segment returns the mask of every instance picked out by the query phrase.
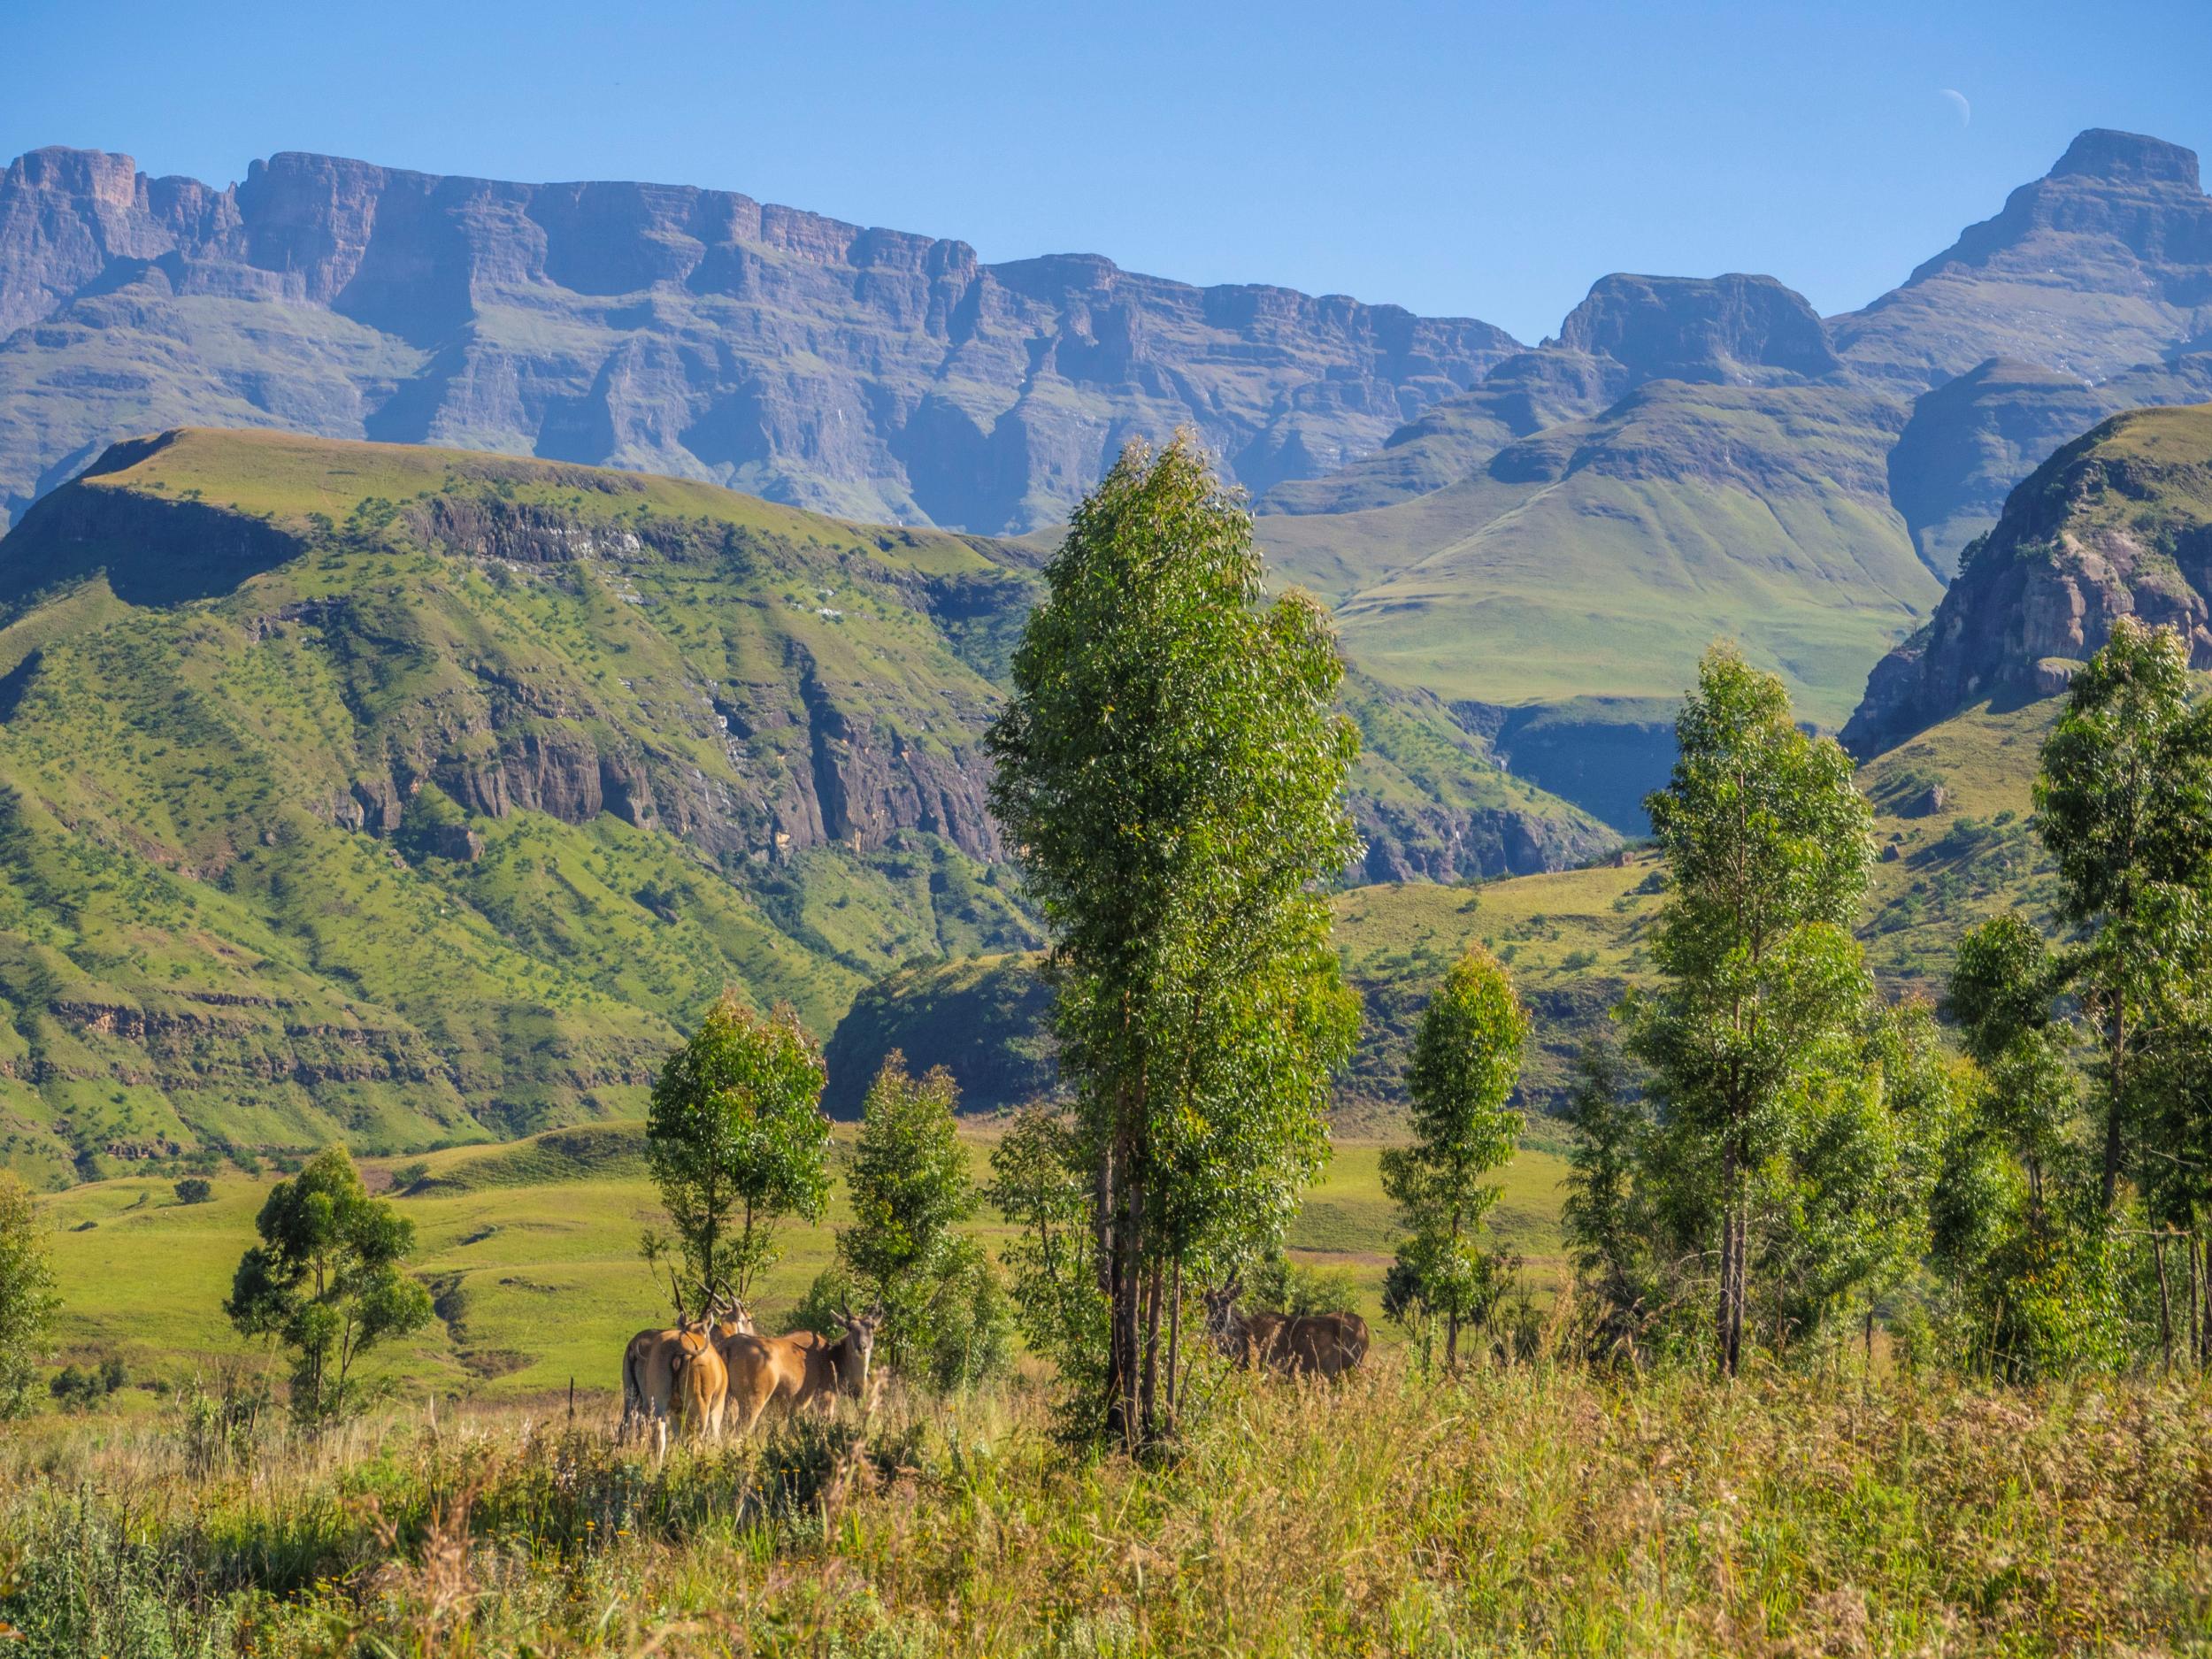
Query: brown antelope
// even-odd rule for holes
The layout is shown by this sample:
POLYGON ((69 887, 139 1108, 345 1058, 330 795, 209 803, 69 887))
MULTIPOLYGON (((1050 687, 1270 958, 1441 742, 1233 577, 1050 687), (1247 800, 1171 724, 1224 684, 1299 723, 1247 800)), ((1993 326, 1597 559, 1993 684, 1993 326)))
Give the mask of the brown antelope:
MULTIPOLYGON (((689 1437, 719 1440, 727 1394, 728 1374, 713 1327, 703 1320, 686 1326, 671 1362, 672 1383, 675 1397, 672 1414, 681 1432, 689 1437)), ((657 1420, 657 1455, 664 1458, 667 1447, 669 1415, 664 1415, 657 1420)))
POLYGON ((731 1336, 750 1333, 755 1328, 748 1309, 726 1289, 717 1287, 701 1320, 688 1320, 679 1312, 679 1326, 641 1330, 626 1344, 622 1366, 624 1404, 617 1440, 626 1440, 634 1429, 654 1429, 657 1440, 665 1443, 664 1424, 678 1402, 675 1389, 678 1355, 682 1351, 687 1330, 710 1331, 710 1340, 717 1343, 731 1336))
POLYGON ((749 1435, 772 1404, 780 1406, 787 1417, 805 1407, 830 1409, 840 1394, 861 1396, 865 1387, 876 1333, 884 1317, 879 1306, 863 1317, 841 1310, 842 1334, 832 1340, 807 1332, 783 1337, 738 1335, 722 1340, 720 1347, 728 1374, 729 1405, 737 1434, 749 1435))
POLYGON ((1369 1346, 1369 1328, 1360 1315, 1346 1312, 1292 1316, 1277 1312, 1240 1313, 1236 1304, 1240 1287, 1234 1282, 1205 1294, 1213 1334, 1224 1351, 1243 1367, 1257 1363, 1286 1376, 1312 1375, 1332 1379, 1362 1364, 1369 1346))

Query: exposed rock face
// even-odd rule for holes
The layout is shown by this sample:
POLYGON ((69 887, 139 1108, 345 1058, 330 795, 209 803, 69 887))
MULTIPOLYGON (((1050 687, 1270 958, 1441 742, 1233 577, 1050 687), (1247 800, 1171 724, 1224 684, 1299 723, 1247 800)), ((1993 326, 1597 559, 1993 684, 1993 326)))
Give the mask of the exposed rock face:
POLYGON ((1360 877, 1370 883, 1425 880, 1447 882, 1573 868, 1603 855, 1617 844, 1616 837, 1587 821, 1502 808, 1455 810, 1440 805, 1407 806, 1363 795, 1353 797, 1354 818, 1368 847, 1360 877))
POLYGON ((329 435, 457 444, 698 477, 849 516, 1018 532, 1056 522, 1130 436, 1160 437, 1190 424, 1253 490, 1342 465, 1426 407, 1470 387, 1518 346, 1494 326, 1256 285, 1201 288, 1126 272, 1097 256, 1057 256, 986 266, 965 243, 847 224, 726 192, 634 183, 528 185, 412 173, 321 155, 278 154, 230 190, 139 174, 127 157, 52 149, 21 157, 0 178, 0 508, 12 515, 123 433, 157 424, 282 425, 329 435))
POLYGON ((1283 484, 1262 499, 1260 511, 1278 514, 1347 513, 1409 499, 1476 476, 1517 441, 1599 416, 1640 387, 1663 380, 1732 386, 1787 386, 1832 377, 1840 366, 1828 343, 1825 326, 1801 297, 1770 277, 1732 274, 1709 280, 1618 274, 1602 278, 1563 322, 1559 340, 1506 359, 1479 387, 1438 404, 1390 434, 1379 451, 1325 477, 1283 484))
POLYGON ((1709 280, 1617 274, 1602 278, 1562 325, 1559 344, 1570 350, 1615 360, 1627 370, 1631 385, 1660 379, 1746 384, 1819 379, 1840 368, 1823 323, 1802 297, 1770 276, 1732 273, 1709 280))
POLYGON ((2189 645, 2193 667, 2212 667, 2212 407, 2140 410, 2116 417, 2059 450, 2012 494, 1995 528, 1974 547, 1930 623, 1878 664, 1843 739, 1856 753, 1871 754, 1984 698, 2027 700, 2063 691, 2074 666, 2103 645, 2118 617, 2177 627, 2189 645))
POLYGON ((2184 347, 2212 326, 2212 201, 2200 188, 2196 156, 2180 146, 2136 134, 2094 128, 2079 134, 2047 176, 2013 191, 1999 215, 1965 229, 1955 245, 1917 268, 1903 285, 1860 312, 1833 319, 1838 350, 1853 369, 1916 394, 1994 357, 2021 358, 2094 383, 2184 347))
POLYGON ((2032 364, 2000 358, 1986 362, 1921 397, 1889 457, 1890 495, 1906 522, 1921 557, 1940 578, 1949 580, 1965 545, 1993 526, 2013 487, 2050 453, 2123 405, 2075 377, 2032 364))

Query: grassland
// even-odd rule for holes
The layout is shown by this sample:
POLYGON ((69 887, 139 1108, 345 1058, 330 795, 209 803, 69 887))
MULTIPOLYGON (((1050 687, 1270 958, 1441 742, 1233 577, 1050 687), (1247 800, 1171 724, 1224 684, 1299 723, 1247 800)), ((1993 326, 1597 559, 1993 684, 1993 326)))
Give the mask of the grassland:
POLYGON ((1924 616, 1941 593, 1887 498, 1884 457, 1905 417, 1901 404, 1828 388, 1736 388, 1663 382, 1641 389, 1599 419, 1561 426, 1510 447, 1476 476, 1392 505, 1345 513, 1266 517, 1260 528, 1271 559, 1335 602, 1348 655, 1383 681, 1495 704, 1553 703, 1582 697, 1674 697, 1689 680, 1699 654, 1717 638, 1736 638, 1756 664, 1783 675, 1801 715, 1832 730, 1859 700, 1868 664, 1924 616))
MULTIPOLYGON (((569 1129, 492 1148, 460 1148, 417 1158, 364 1160, 365 1170, 418 1228, 416 1270, 436 1295, 440 1322, 388 1358, 383 1373, 407 1394, 518 1399, 565 1392, 571 1379, 595 1399, 615 1386, 621 1343, 665 1310, 665 1296, 638 1256, 640 1233, 666 1225, 643 1164, 639 1126, 614 1123, 569 1129)), ((180 1205, 165 1180, 128 1178, 81 1185, 42 1200, 65 1310, 65 1353, 78 1361, 119 1356, 139 1375, 178 1381, 256 1355, 227 1326, 219 1307, 273 1173, 254 1179, 234 1172, 217 1178, 211 1202, 180 1205)), ((1289 1237, 1294 1261, 1344 1274, 1365 1312, 1379 1324, 1379 1286, 1394 1245, 1392 1210, 1380 1187, 1378 1143, 1342 1143, 1289 1237)), ((1532 1288, 1548 1288, 1559 1274, 1558 1158, 1530 1149, 1504 1171, 1494 1228, 1502 1244, 1524 1255, 1532 1288)), ((820 1226, 792 1225, 761 1301, 769 1321, 789 1307, 833 1256, 834 1228, 845 1221, 841 1182, 833 1211, 820 1226)), ((995 1132, 988 1123, 970 1125, 966 1143, 983 1179, 995 1132)), ((1004 1229, 987 1216, 975 1230, 994 1245, 1004 1229)))
POLYGON ((21 1628, 25 1659, 213 1659, 214 1655, 2017 1655, 2199 1652, 2212 1636, 2212 1548, 2202 1499, 2212 1397, 2202 1386, 2115 1381, 2016 1394, 1895 1375, 1605 1378, 1543 1363, 1434 1377, 1392 1354, 1337 1388, 1270 1384, 1200 1363, 1177 1445, 1155 1462, 1075 1457, 1053 1444, 1035 1384, 937 1401, 888 1391, 863 1421, 774 1431, 760 1444, 676 1454, 663 1470, 610 1444, 598 1423, 512 1409, 394 1413, 311 1446, 269 1435, 211 1436, 186 1406, 122 1425, 42 1424, 0 1446, 0 1616, 21 1628))

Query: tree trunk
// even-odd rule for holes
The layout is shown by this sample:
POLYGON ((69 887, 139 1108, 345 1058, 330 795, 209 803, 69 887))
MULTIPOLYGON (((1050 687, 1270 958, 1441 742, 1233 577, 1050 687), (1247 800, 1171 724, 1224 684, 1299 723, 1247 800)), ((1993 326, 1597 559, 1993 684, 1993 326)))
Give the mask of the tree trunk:
POLYGON ((1723 1234, 1716 1334, 1721 1375, 1732 1378, 1737 1374, 1740 1358, 1744 1297, 1742 1294, 1743 1245, 1740 1201, 1737 1193, 1740 1173, 1737 1140, 1732 1133, 1724 1148, 1722 1177, 1723 1234))
POLYGON ((1156 1256, 1152 1261, 1145 1288, 1144 1324, 1145 1327, 1142 1388, 1140 1417, 1141 1433, 1148 1442, 1155 1436, 1159 1420, 1158 1403, 1159 1342, 1164 1270, 1162 1262, 1156 1256))
POLYGON ((1179 1257, 1172 1269, 1169 1303, 1169 1328, 1167 1369, 1167 1414, 1171 1424, 1176 1420, 1179 1408, 1180 1371, 1179 1367, 1179 1319, 1182 1297, 1182 1263, 1179 1257))
POLYGON ((2103 1210, 2108 1216, 2115 1208, 2123 1151, 2123 1111, 2125 1094, 2127 1031, 2124 999, 2116 996, 2114 1011, 2110 1024, 2109 1087, 2102 1165, 2101 1194, 2103 1210))
POLYGON ((1455 1309, 1447 1312, 1447 1371, 1455 1373, 1457 1367, 1457 1353, 1456 1349, 1459 1324, 1459 1316, 1455 1309))
POLYGON ((1144 1198, 1142 1176, 1136 1171, 1133 1147, 1123 1143, 1115 1233, 1115 1289, 1111 1311, 1114 1334, 1114 1397, 1125 1448, 1133 1453, 1141 1448, 1143 1431, 1139 1390, 1141 1276, 1143 1253, 1139 1235, 1144 1198))
POLYGON ((2154 1253, 2160 1297, 2162 1373, 2170 1376, 2173 1359, 2173 1331, 2169 1284, 2164 1254, 2165 1234, 2162 1232, 2154 1237, 2154 1253))
POLYGON ((2197 1270, 2197 1235, 2191 1232, 2185 1242, 2190 1256, 2190 1358, 2197 1362, 2197 1370, 2202 1370, 2206 1358, 2206 1335, 2210 1334, 2201 1322, 2201 1294, 2197 1270))
POLYGON ((1101 1148, 1094 1176, 1093 1217, 1094 1232, 1094 1265, 1101 1296, 1110 1301, 1113 1283, 1111 1276, 1113 1222, 1111 1207, 1114 1197, 1113 1162, 1117 1142, 1110 1138, 1101 1148))

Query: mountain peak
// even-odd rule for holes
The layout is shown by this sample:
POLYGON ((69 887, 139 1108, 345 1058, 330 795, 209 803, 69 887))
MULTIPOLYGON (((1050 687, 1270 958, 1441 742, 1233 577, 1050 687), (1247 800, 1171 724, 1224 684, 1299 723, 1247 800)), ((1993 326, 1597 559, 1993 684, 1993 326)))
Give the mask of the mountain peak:
POLYGON ((2079 134, 2051 171, 2050 177, 2082 177, 2115 184, 2154 183, 2182 185, 2193 190, 2200 188, 2199 160, 2194 150, 2152 136, 2093 127, 2079 134))
POLYGON ((1637 382, 1655 379, 1736 383, 1777 378, 1821 378, 1838 368, 1823 322, 1801 296, 1771 276, 1731 273, 1709 279, 1616 273, 1601 278, 1561 326, 1560 344, 1576 351, 1612 358, 1626 366, 1637 382))

